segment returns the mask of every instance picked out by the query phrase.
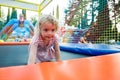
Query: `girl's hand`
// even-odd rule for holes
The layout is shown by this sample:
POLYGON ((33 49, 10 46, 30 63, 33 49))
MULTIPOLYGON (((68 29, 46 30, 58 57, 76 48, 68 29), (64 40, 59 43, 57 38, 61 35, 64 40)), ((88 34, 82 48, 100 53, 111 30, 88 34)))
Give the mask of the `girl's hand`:
POLYGON ((59 59, 55 61, 60 62, 63 61, 59 59))

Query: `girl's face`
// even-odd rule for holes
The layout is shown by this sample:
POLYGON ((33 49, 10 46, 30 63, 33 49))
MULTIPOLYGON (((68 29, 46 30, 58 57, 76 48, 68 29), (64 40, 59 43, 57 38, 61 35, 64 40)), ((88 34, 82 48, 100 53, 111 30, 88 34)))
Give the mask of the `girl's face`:
POLYGON ((49 22, 47 22, 43 24, 41 28, 41 31, 40 32, 43 39, 44 40, 50 41, 54 36, 56 32, 56 26, 49 22))

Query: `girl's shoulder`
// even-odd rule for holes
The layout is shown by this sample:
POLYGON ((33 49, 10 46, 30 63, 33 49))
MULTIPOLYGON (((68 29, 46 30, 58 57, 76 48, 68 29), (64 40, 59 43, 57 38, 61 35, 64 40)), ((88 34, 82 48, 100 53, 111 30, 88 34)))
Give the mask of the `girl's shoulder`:
POLYGON ((59 36, 56 34, 55 33, 54 42, 59 42, 59 36))
POLYGON ((57 39, 58 41, 59 37, 58 34, 55 34, 54 40, 55 39, 57 39))
POLYGON ((31 41, 30 44, 38 45, 40 40, 39 41, 39 37, 35 36, 33 36, 31 41))

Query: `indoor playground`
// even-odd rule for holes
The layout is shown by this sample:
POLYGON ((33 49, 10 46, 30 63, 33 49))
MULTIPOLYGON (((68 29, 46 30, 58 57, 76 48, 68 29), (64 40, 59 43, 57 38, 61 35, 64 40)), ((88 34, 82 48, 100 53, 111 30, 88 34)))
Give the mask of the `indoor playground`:
POLYGON ((64 3, 61 2, 61 0, 0 0, 0 80, 120 80, 120 52, 120 0, 64 0, 64 3), (43 14, 50 14, 57 18, 59 22, 60 29, 57 33, 59 37, 59 45, 61 54, 60 57, 61 61, 55 62, 45 62, 33 64, 28 65, 28 49, 31 39, 34 34, 34 28, 36 24, 38 17, 43 14))

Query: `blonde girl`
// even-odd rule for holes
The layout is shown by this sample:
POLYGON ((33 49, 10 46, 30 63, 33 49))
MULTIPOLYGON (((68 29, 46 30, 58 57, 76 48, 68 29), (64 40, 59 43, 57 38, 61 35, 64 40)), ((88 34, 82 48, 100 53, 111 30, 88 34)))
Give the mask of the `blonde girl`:
POLYGON ((29 48, 29 53, 28 64, 31 64, 43 62, 49 62, 53 60, 54 58, 57 61, 61 60, 60 59, 60 51, 58 42, 59 40, 56 33, 57 33, 58 27, 59 27, 58 22, 53 16, 49 15, 44 15, 40 16, 40 17, 37 23, 34 31, 34 35, 30 43, 29 48))

